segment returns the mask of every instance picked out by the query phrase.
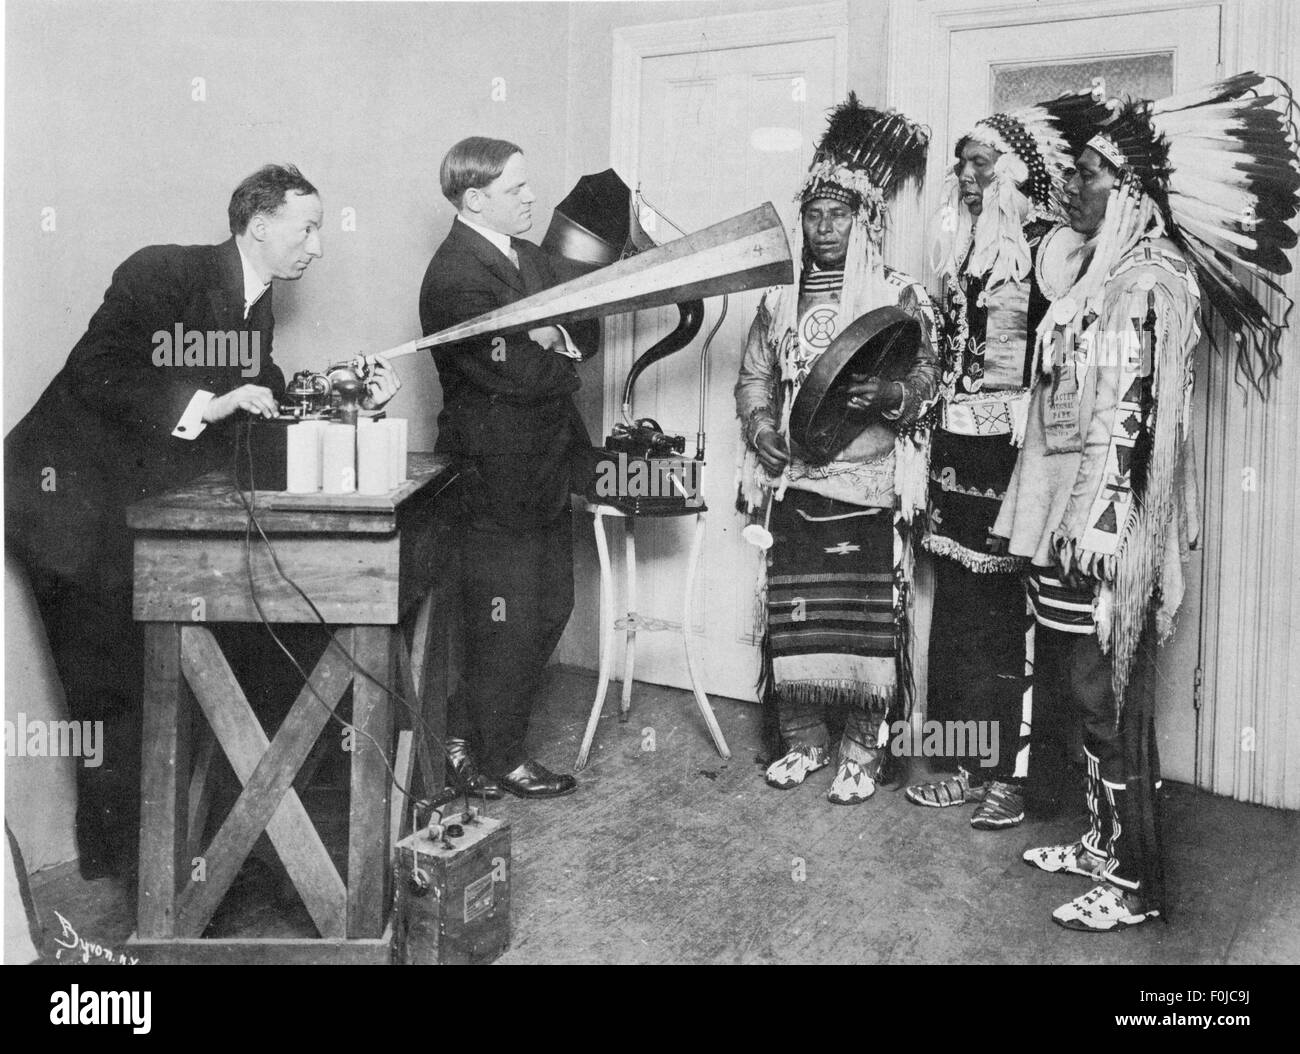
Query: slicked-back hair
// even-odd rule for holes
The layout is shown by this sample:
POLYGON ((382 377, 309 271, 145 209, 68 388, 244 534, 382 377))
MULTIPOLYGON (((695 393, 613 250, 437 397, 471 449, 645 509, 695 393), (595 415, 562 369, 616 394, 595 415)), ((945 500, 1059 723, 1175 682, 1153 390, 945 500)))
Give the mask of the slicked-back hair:
POLYGON ((243 234, 252 218, 259 213, 273 214, 284 204, 288 193, 292 192, 303 195, 315 195, 319 192, 301 173, 297 167, 291 164, 280 165, 268 164, 247 177, 239 184, 233 193, 228 208, 230 229, 233 235, 243 234))
POLYGON ((466 190, 483 188, 499 177, 511 156, 522 153, 521 148, 509 141, 484 137, 469 137, 455 144, 444 157, 440 169, 440 182, 442 193, 459 210, 466 190))

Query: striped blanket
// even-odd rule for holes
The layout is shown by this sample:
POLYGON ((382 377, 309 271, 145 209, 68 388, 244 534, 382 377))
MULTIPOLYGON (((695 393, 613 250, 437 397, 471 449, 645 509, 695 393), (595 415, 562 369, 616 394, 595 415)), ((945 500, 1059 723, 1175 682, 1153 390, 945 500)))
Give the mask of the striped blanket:
POLYGON ((836 705, 852 703, 883 715, 896 698, 895 535, 893 511, 852 506, 803 491, 790 490, 774 508, 770 525, 775 541, 769 553, 767 611, 773 685, 777 697, 808 704, 836 705))

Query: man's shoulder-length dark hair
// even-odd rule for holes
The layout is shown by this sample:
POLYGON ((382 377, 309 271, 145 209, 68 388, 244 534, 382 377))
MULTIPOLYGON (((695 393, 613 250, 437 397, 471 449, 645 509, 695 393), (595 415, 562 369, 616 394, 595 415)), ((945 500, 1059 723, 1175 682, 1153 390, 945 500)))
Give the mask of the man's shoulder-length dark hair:
POLYGON ((301 173, 296 166, 289 164, 281 165, 267 164, 244 179, 233 192, 228 209, 230 229, 234 235, 243 234, 252 218, 259 213, 272 214, 284 204, 287 194, 291 192, 303 195, 315 195, 319 192, 301 173))
POLYGON ((455 144, 444 157, 440 169, 440 182, 442 193, 457 209, 461 207, 463 196, 468 189, 485 187, 500 176, 507 162, 513 155, 522 153, 521 148, 509 141, 484 137, 469 137, 455 144))

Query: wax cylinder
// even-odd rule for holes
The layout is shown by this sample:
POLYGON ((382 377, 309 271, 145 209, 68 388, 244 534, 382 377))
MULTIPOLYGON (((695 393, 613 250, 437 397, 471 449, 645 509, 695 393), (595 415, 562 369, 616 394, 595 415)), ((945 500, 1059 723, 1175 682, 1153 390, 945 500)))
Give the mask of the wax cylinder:
POLYGON ((287 426, 287 479, 286 490, 290 493, 315 493, 321 489, 321 448, 323 423, 314 421, 305 421, 287 426))
POLYGON ((357 435, 357 491, 364 494, 384 494, 392 489, 390 442, 393 437, 385 422, 363 419, 358 422, 357 435))
POLYGON ((352 493, 356 491, 356 426, 331 422, 325 425, 322 446, 322 490, 326 493, 352 493))

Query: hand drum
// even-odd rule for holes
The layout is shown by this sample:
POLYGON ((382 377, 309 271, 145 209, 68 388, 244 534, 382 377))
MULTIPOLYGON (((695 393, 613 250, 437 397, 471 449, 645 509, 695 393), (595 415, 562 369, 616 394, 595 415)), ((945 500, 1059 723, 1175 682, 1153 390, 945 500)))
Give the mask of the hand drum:
POLYGON ((850 408, 848 389, 856 376, 881 378, 885 382, 904 379, 912 367, 921 346, 921 329, 917 320, 896 307, 884 307, 862 315, 837 336, 817 360, 794 402, 790 422, 790 436, 814 464, 825 464, 852 442, 868 425, 880 419, 880 410, 875 406, 864 409, 850 408))

